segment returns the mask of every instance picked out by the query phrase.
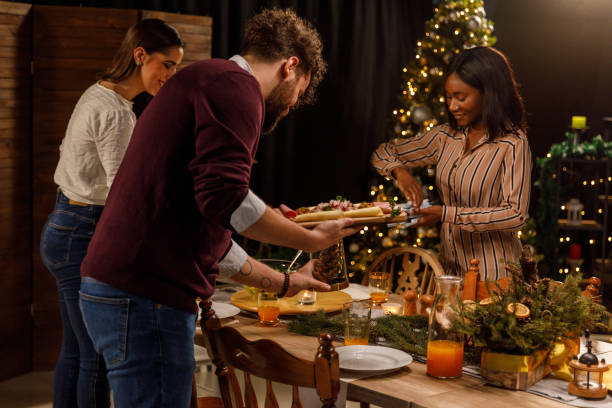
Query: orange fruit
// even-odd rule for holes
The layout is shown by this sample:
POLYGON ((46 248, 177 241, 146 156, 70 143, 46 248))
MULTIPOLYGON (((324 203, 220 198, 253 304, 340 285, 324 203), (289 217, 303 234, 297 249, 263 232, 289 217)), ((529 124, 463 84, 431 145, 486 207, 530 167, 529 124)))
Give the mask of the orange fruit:
POLYGON ((509 303, 506 308, 507 312, 513 314, 518 318, 525 318, 529 317, 530 313, 530 312, 529 308, 525 305, 521 303, 509 303))

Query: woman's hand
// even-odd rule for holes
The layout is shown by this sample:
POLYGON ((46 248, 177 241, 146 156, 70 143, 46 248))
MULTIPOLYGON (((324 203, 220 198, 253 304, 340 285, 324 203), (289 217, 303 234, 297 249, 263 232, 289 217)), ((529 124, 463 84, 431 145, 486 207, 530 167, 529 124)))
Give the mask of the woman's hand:
POLYGON ((353 227, 354 220, 350 218, 343 218, 336 220, 330 220, 322 222, 310 231, 311 239, 311 246, 302 248, 308 252, 317 252, 333 245, 343 238, 359 231, 363 227, 353 227))
POLYGON ((442 217, 443 207, 439 205, 435 205, 433 206, 421 209, 414 209, 410 214, 419 215, 423 216, 419 220, 413 227, 424 226, 430 226, 440 221, 442 217))
POLYGON ((421 204, 423 199, 422 187, 418 181, 411 175, 409 171, 405 168, 399 167, 393 170, 393 175, 397 181, 400 189, 406 198, 408 200, 412 202, 414 206, 418 208, 421 204))

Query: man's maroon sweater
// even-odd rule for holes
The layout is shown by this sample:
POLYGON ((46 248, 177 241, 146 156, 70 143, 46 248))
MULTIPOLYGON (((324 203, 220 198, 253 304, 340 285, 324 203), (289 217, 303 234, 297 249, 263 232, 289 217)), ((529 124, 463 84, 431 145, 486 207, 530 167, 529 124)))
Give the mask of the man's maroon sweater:
POLYGON ((194 63, 178 72, 161 89, 138 120, 128 148, 110 191, 104 210, 82 265, 82 276, 88 276, 122 290, 173 307, 193 312, 197 310, 194 300, 197 296, 206 299, 213 293, 218 270, 218 261, 230 250, 230 217, 248 193, 252 162, 256 151, 264 115, 265 105, 259 84, 255 78, 232 61, 213 59, 194 63))

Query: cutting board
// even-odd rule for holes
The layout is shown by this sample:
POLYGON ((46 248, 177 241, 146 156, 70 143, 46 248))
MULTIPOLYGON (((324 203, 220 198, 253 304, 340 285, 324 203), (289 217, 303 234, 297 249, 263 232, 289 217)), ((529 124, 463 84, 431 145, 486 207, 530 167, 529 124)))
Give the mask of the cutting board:
MULTIPOLYGON (((387 215, 375 217, 370 217, 352 218, 354 221, 354 226, 362 226, 378 224, 396 223, 403 222, 407 220, 407 213, 403 213, 398 216, 394 217, 387 215)), ((315 227, 325 221, 309 221, 307 222, 297 222, 297 224, 306 228, 311 228, 315 227)))
MULTIPOLYGON (((326 312, 340 311, 344 303, 352 301, 351 296, 346 293, 339 291, 334 291, 330 292, 317 292, 317 302, 313 305, 298 305, 296 296, 279 298, 280 314, 282 315, 309 314, 313 314, 322 309, 326 312)), ((242 309, 253 312, 257 312, 257 300, 248 290, 244 289, 233 294, 230 299, 232 304, 242 309)))

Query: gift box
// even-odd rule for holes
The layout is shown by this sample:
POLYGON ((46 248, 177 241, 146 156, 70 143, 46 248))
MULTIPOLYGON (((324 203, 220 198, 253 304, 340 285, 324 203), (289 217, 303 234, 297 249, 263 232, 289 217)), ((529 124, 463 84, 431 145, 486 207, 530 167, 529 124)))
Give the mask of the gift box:
POLYGON ((529 355, 514 355, 502 353, 497 353, 483 350, 481 357, 481 376, 489 384, 515 390, 525 390, 551 372, 550 366, 547 363, 547 358, 550 350, 539 350, 529 355))

